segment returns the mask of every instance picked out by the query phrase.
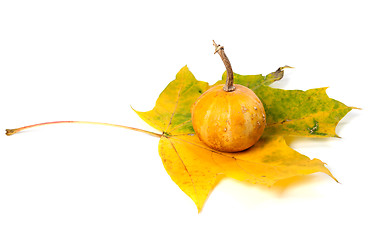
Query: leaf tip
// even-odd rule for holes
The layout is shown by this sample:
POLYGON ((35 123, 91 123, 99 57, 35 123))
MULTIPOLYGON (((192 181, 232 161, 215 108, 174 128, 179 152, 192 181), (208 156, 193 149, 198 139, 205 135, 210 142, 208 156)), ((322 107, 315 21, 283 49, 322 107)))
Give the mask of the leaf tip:
MULTIPOLYGON (((324 92, 327 92, 327 89, 331 87, 328 86, 327 87, 323 87, 321 88, 324 92)), ((326 94, 327 94, 328 93, 326 93, 326 94)))
MULTIPOLYGON (((323 167, 324 169, 325 170, 321 171, 325 173, 338 183, 340 183, 334 176, 326 166, 327 166, 327 164, 323 162, 322 162, 324 166, 323 167)), ((321 161, 318 159, 314 159, 312 160, 317 160, 321 161)))
POLYGON ((204 204, 204 202, 200 203, 199 202, 195 202, 197 208, 197 212, 199 215, 202 211, 204 204))
POLYGON ((189 68, 187 64, 181 68, 181 70, 185 70, 189 71, 189 68))
POLYGON ((332 174, 329 174, 330 177, 334 180, 335 180, 336 183, 341 184, 332 174))
POLYGON ((130 105, 131 109, 140 117, 142 116, 140 115, 142 112, 134 109, 132 106, 133 105, 130 105))
POLYGON ((130 107, 133 111, 135 111, 136 113, 136 111, 132 106, 131 104, 130 107))
POLYGON ((180 79, 184 80, 188 80, 188 73, 189 75, 189 76, 194 78, 194 76, 190 70, 189 71, 188 65, 184 65, 186 66, 182 67, 176 75, 176 80, 180 79))
POLYGON ((333 137, 341 139, 342 137, 338 135, 335 133, 333 137))

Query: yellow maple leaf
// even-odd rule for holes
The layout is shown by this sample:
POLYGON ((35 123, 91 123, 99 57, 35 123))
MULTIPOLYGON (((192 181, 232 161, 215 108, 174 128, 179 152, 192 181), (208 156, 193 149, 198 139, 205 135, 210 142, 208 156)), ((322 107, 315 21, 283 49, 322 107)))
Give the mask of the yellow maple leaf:
MULTIPOLYGON (((237 153, 225 153, 213 150, 202 143, 195 134, 191 122, 190 110, 192 105, 200 95, 210 87, 207 83, 196 80, 193 75, 186 66, 180 70, 175 78, 160 95, 153 110, 145 112, 136 111, 138 115, 150 125, 163 133, 159 145, 159 152, 166 170, 173 180, 195 203, 200 212, 208 195, 217 183, 217 177, 220 175, 247 182, 263 184, 270 186, 279 180, 301 175, 322 172, 327 174, 337 181, 326 167, 324 163, 317 159, 312 160, 288 147, 281 135, 271 135, 265 136, 251 148, 245 151, 237 153)), ((275 72, 266 76, 258 75, 237 75, 235 80, 257 89, 262 89, 267 85, 282 78, 284 68, 280 68, 275 72)), ((272 94, 272 88, 266 94, 272 94)))
POLYGON ((165 89, 160 95, 153 110, 145 112, 134 111, 150 125, 162 133, 159 134, 140 129, 114 124, 79 121, 62 121, 41 123, 15 129, 6 129, 8 136, 28 128, 50 124, 67 123, 85 123, 105 125, 119 127, 146 133, 160 138, 159 147, 159 152, 166 170, 172 179, 196 204, 198 211, 201 210, 209 194, 221 177, 230 177, 242 181, 270 186, 280 180, 303 175, 319 172, 325 173, 337 181, 321 160, 311 159, 291 149, 285 142, 283 135, 315 136, 321 137, 334 136, 334 129, 339 120, 352 109, 335 100, 328 98, 324 90, 296 91, 275 89, 265 86, 282 78, 284 68, 280 68, 276 71, 265 76, 259 75, 235 75, 235 81, 256 90, 264 104, 268 115, 268 126, 263 137, 252 147, 242 152, 234 153, 226 153, 213 150, 202 143, 195 134, 192 126, 190 109, 195 100, 210 87, 208 83, 197 80, 186 66, 180 70, 175 79, 165 89), (273 97, 277 95, 277 105, 285 106, 281 110, 275 107, 273 97), (289 113, 287 108, 291 104, 295 104, 299 107, 289 113), (299 103, 294 103, 291 99, 295 99, 299 103), (303 105, 305 101, 308 106, 303 105), (307 103, 304 99, 308 99, 307 103))

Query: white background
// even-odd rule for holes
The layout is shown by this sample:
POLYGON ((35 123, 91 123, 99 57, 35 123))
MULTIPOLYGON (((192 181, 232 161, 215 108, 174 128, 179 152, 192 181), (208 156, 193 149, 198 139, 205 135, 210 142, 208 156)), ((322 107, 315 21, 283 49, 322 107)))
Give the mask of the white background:
POLYGON ((65 1, 0 1, 0 129, 14 128, 41 122, 63 120, 82 120, 114 123, 152 130, 132 112, 130 105, 141 111, 151 110, 159 94, 186 63, 197 79, 213 83, 220 78, 225 69, 219 57, 213 54, 212 38, 223 45, 236 73, 243 74, 267 74, 286 64, 296 68, 286 71, 285 78, 272 86, 287 89, 306 89, 329 86, 328 95, 349 105, 363 108, 351 112, 338 124, 337 131, 342 139, 286 139, 293 148, 312 158, 318 158, 325 162, 341 184, 320 173, 296 180, 286 190, 279 186, 270 189, 238 182, 229 179, 221 182, 210 195, 202 212, 198 215, 195 205, 171 180, 164 170, 157 149, 159 139, 139 133, 117 128, 88 125, 57 125, 40 127, 9 137, 0 134, 0 240, 23 239, 213 239, 368 239, 367 220, 368 211, 367 182, 368 160, 366 152, 367 120, 367 60, 368 50, 366 1, 158 1, 65 1))

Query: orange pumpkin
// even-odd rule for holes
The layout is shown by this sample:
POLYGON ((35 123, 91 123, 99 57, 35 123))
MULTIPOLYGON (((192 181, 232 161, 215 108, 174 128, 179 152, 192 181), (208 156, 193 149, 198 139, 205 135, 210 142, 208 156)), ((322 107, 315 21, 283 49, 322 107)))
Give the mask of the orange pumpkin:
POLYGON ((230 64, 225 54, 222 46, 216 45, 216 51, 219 53, 225 64, 227 71, 227 81, 225 85, 217 85, 211 88, 199 97, 199 98, 193 105, 191 110, 193 127, 200 140, 213 149, 224 152, 236 152, 244 150, 255 144, 261 136, 264 130, 266 123, 266 116, 262 103, 253 91, 246 87, 241 85, 233 84, 233 75, 230 64))

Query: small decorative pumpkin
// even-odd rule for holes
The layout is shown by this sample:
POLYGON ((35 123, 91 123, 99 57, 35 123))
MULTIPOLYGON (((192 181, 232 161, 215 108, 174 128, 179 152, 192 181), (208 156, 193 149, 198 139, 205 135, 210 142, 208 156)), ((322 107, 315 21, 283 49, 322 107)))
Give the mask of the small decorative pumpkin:
POLYGON ((246 87, 238 84, 233 85, 233 72, 229 61, 224 52, 223 46, 218 45, 214 42, 216 49, 215 53, 219 53, 225 65, 227 73, 226 85, 217 85, 211 88, 201 95, 197 101, 193 105, 191 110, 193 127, 200 140, 213 149, 224 152, 237 152, 242 151, 254 145, 259 139, 263 133, 266 123, 266 116, 262 103, 253 91, 246 87))

